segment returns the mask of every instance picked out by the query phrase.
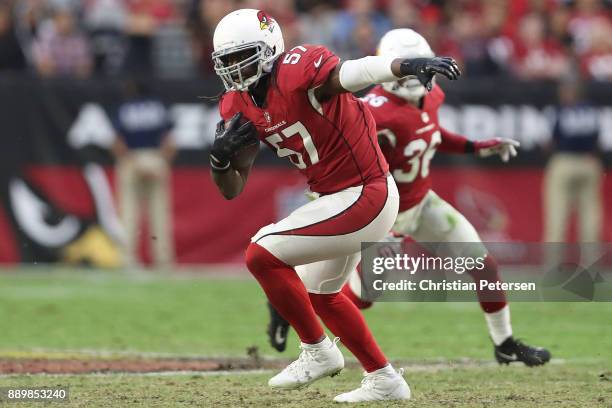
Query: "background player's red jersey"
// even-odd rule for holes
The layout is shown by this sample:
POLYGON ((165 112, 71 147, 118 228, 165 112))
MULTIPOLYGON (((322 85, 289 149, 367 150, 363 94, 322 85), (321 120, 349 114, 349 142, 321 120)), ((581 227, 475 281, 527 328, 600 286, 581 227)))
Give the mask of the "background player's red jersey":
POLYGON ((428 93, 423 98, 422 108, 418 108, 405 100, 391 93, 387 92, 380 85, 373 88, 363 99, 368 105, 376 121, 380 144, 398 187, 400 194, 400 211, 404 211, 419 203, 431 187, 431 179, 429 169, 429 164, 437 149, 456 152, 462 152, 466 140, 463 136, 454 135, 439 126, 438 111, 444 100, 444 94, 440 87, 436 86, 428 93))
POLYGON ((273 70, 264 108, 257 107, 247 92, 232 91, 224 94, 220 104, 220 112, 223 119, 228 120, 239 111, 256 125, 259 139, 276 151, 279 157, 287 157, 307 177, 311 190, 320 193, 333 193, 349 187, 366 183, 372 179, 384 176, 388 171, 388 166, 377 143, 376 126, 371 114, 361 101, 349 93, 339 94, 320 104, 315 98, 313 89, 324 83, 330 73, 339 63, 338 57, 322 46, 303 45, 295 47, 280 56, 273 70))

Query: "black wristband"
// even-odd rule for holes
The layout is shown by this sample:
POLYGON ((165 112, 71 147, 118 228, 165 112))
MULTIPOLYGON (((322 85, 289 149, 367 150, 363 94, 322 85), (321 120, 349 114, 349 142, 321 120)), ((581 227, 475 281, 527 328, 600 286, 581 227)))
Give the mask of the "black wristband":
POLYGON ((211 170, 213 173, 222 174, 226 173, 230 170, 231 166, 228 164, 229 165, 225 168, 218 168, 214 167, 211 163, 211 170))
POLYGON ((422 66, 424 65, 423 63, 427 58, 416 58, 412 59, 407 59, 403 60, 400 64, 400 74, 402 78, 409 75, 416 75, 420 72, 417 71, 420 69, 423 71, 420 73, 424 73, 422 66))
POLYGON ((475 146, 473 141, 469 140, 467 142, 466 140, 464 151, 466 153, 474 153, 475 151, 475 146))
POLYGON ((211 154, 209 156, 210 164, 212 171, 218 173, 223 173, 227 172, 230 168, 231 164, 229 160, 224 163, 211 154))

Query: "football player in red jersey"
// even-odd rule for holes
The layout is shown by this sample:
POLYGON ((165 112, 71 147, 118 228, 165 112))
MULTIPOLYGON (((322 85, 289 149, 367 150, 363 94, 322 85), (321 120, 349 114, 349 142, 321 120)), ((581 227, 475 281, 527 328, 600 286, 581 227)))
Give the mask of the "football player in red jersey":
MULTIPOLYGON (((408 236, 418 243, 474 243, 470 249, 478 248, 476 256, 485 256, 485 269, 471 271, 470 275, 477 281, 485 279, 491 282, 498 281, 499 277, 495 261, 487 252, 477 232, 465 217, 431 190, 432 181, 429 171, 429 164, 436 151, 461 154, 468 153, 483 157, 499 154, 504 162, 515 155, 518 142, 501 138, 472 142, 463 136, 454 134, 440 126, 438 119, 438 111, 444 100, 444 93, 437 84, 429 93, 416 78, 408 77, 397 81, 392 81, 374 87, 364 98, 376 121, 380 144, 400 193, 400 204, 399 213, 392 229, 397 236, 408 236)), ((494 345, 494 355, 499 363, 518 361, 530 366, 545 364, 550 358, 550 353, 544 349, 527 345, 513 338, 508 305, 503 291, 491 292, 479 290, 478 295, 494 345)), ((433 52, 424 38, 411 29, 396 29, 388 32, 379 43, 379 55, 404 58, 433 57, 433 52)), ((343 291, 360 308, 368 308, 374 300, 366 293, 362 293, 360 273, 354 273, 343 291)), ((272 336, 278 332, 282 334, 285 327, 271 309, 273 319, 268 327, 272 345, 280 351, 285 346, 272 336)), ((438 256, 459 256, 466 245, 447 245, 431 250, 438 256)), ((395 237, 388 237, 388 241, 394 241, 395 237)))
POLYGON ((262 141, 282 157, 286 157, 307 177, 310 188, 319 198, 299 208, 284 219, 264 227, 253 237, 246 251, 246 264, 265 292, 270 302, 299 334, 302 351, 298 359, 269 381, 270 387, 290 389, 302 387, 320 378, 338 373, 344 366, 344 360, 335 342, 326 337, 317 315, 356 357, 368 372, 360 388, 335 397, 336 402, 353 402, 410 398, 410 390, 401 374, 393 369, 377 345, 358 308, 340 291, 360 260, 360 242, 382 240, 393 224, 399 207, 399 194, 377 142, 376 125, 369 110, 350 93, 374 84, 397 80, 408 75, 415 75, 421 83, 429 87, 436 72, 455 80, 460 72, 452 58, 430 58, 400 59, 378 56, 340 62, 338 58, 323 46, 302 45, 285 52, 280 28, 274 19, 263 11, 243 9, 230 13, 221 20, 215 29, 213 58, 216 72, 222 79, 227 91, 220 100, 221 121, 218 127, 210 156, 213 179, 226 199, 237 197, 244 187, 254 159, 232 160, 242 149, 262 141))

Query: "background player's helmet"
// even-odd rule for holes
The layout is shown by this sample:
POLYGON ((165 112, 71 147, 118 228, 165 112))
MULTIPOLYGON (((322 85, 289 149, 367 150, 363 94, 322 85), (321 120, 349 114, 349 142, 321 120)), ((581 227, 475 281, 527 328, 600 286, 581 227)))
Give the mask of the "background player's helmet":
POLYGON ((284 52, 284 41, 280 27, 274 19, 263 11, 254 9, 241 9, 232 12, 225 16, 218 24, 215 30, 213 39, 214 51, 212 55, 216 74, 221 78, 226 89, 245 90, 265 73, 271 71, 274 60, 284 52), (229 55, 238 53, 245 56, 237 62, 230 62, 229 55), (252 75, 245 77, 245 67, 247 72, 253 71, 252 75))
MULTIPOLYGON (((426 39, 412 29, 394 29, 389 31, 381 38, 378 48, 378 55, 388 56, 398 58, 430 58, 435 56, 426 39)), ((415 76, 409 76, 397 81, 383 83, 382 87, 389 92, 411 101, 417 101, 426 93, 426 89, 415 76)))

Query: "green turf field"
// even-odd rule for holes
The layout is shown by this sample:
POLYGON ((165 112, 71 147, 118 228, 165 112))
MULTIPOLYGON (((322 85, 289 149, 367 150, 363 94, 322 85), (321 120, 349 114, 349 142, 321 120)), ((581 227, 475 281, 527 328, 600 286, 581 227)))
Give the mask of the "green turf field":
MULTIPOLYGON (((66 271, 50 270, 33 272, 0 273, 0 358, 35 357, 51 358, 63 355, 75 355, 89 358, 98 354, 116 357, 152 353, 171 356, 246 357, 246 348, 256 346, 265 358, 279 358, 267 344, 265 336, 266 312, 263 294, 252 280, 227 280, 183 277, 171 278, 141 274, 124 276, 116 272, 66 271)), ((413 390, 414 399, 407 406, 612 406, 612 303, 516 303, 512 305, 513 326, 517 336, 551 349, 554 360, 548 367, 532 369, 520 366, 500 367, 492 364, 492 348, 477 304, 424 304, 387 303, 377 305, 365 315, 381 345, 390 358, 406 369, 406 376, 413 390)), ((273 372, 244 373, 148 375, 118 374, 58 376, 32 375, 0 376, 0 386, 66 385, 70 387, 70 406, 320 406, 328 406, 334 394, 357 387, 361 373, 357 368, 349 368, 336 378, 324 380, 303 391, 281 392, 268 390, 266 382, 273 372)), ((297 342, 292 332, 289 350, 280 357, 291 358, 297 356, 297 342)))

